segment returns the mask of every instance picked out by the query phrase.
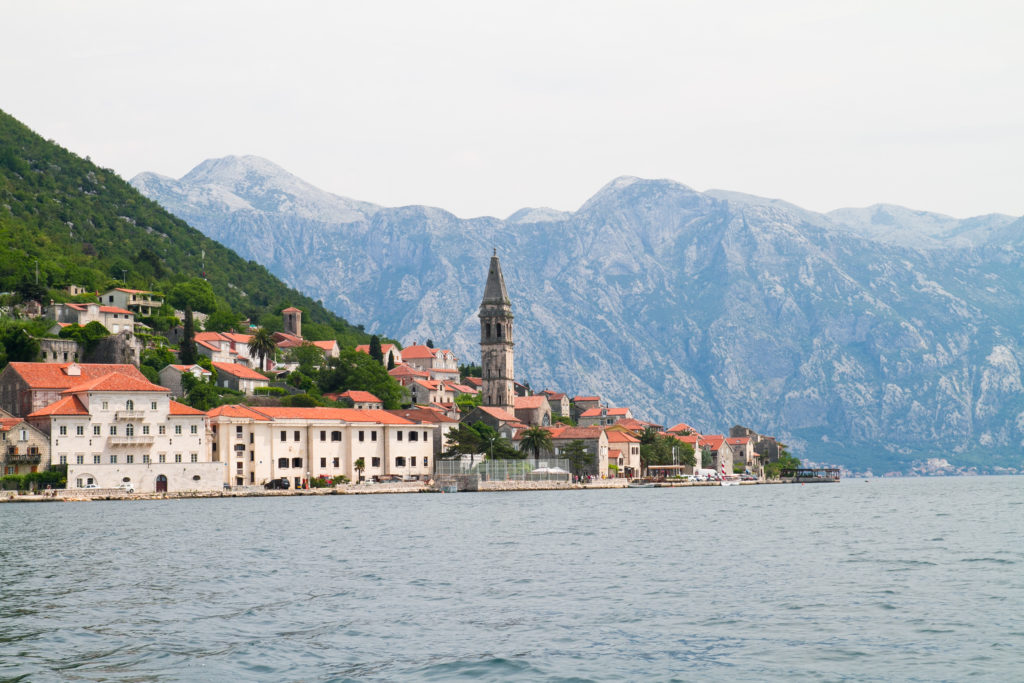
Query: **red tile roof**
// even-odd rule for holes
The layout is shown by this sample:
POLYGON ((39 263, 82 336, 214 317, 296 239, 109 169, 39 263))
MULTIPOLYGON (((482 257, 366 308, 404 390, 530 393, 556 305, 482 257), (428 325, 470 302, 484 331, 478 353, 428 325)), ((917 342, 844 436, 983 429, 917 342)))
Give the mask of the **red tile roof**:
POLYGON ((207 415, 212 418, 217 417, 246 418, 261 421, 270 421, 271 418, 246 406, 233 404, 231 405, 222 405, 207 412, 207 415))
POLYGON ((688 431, 696 433, 698 431, 690 426, 684 423, 680 423, 672 427, 667 430, 669 432, 683 432, 688 431))
POLYGON ((282 313, 289 312, 289 313, 294 312, 300 312, 301 314, 301 310, 295 307, 289 307, 282 310, 282 313))
POLYGON ((474 386, 478 388, 482 387, 483 382, 482 378, 476 377, 465 377, 465 381, 469 384, 474 386))
POLYGON ((726 442, 732 445, 745 445, 751 441, 750 437, 731 437, 726 439, 726 442))
POLYGON ((515 415, 500 408, 488 406, 479 406, 478 409, 488 415, 502 422, 519 422, 519 419, 515 415))
POLYGON ((69 395, 45 407, 30 413, 28 417, 37 417, 61 415, 81 415, 88 416, 89 412, 85 405, 77 395, 69 395))
POLYGON ((139 379, 116 372, 112 372, 100 377, 77 384, 61 392, 63 394, 91 392, 169 392, 169 389, 152 383, 145 379, 139 379))
POLYGON ((721 446, 725 439, 724 435, 706 435, 701 439, 702 445, 708 445, 711 450, 718 450, 721 446))
POLYGON ((205 412, 172 400, 170 403, 169 415, 205 415, 205 412))
POLYGON ((603 431, 601 427, 597 426, 591 427, 556 427, 551 429, 553 439, 564 440, 574 440, 579 439, 583 440, 594 439, 599 439, 603 431))
POLYGON ((357 390, 349 390, 337 395, 340 397, 338 398, 345 398, 356 402, 363 403, 367 402, 382 403, 381 399, 369 392, 357 390))
POLYGON ((46 363, 10 362, 8 368, 22 378, 31 389, 66 389, 78 384, 107 375, 112 372, 118 373, 141 380, 145 380, 145 376, 133 365, 127 364, 82 364, 66 363, 62 364, 46 363), (75 365, 80 371, 80 375, 68 375, 66 370, 75 365))
POLYGON ((114 291, 119 291, 132 294, 153 294, 154 292, 146 290, 142 290, 123 288, 114 288, 114 291))
POLYGON ((430 374, 427 372, 418 370, 409 365, 402 363, 387 372, 393 377, 422 377, 429 378, 430 374))
POLYGON ((411 409, 392 410, 386 411, 392 414, 414 422, 437 424, 440 423, 458 423, 458 420, 449 417, 437 409, 429 408, 409 408, 411 409))
POLYGON ((515 409, 517 410, 524 409, 529 410, 541 408, 547 403, 547 398, 542 395, 533 395, 531 396, 519 396, 515 397, 515 409))
POLYGON ((639 443, 641 440, 628 433, 616 430, 606 430, 606 433, 609 443, 621 443, 625 442, 632 443, 639 443))
POLYGON ((284 407, 259 407, 255 409, 273 419, 339 420, 338 421, 361 423, 402 424, 411 424, 411 422, 383 410, 361 410, 346 408, 313 407, 309 408, 284 407))
POLYGON ((234 363, 227 363, 215 362, 211 364, 220 372, 242 379, 258 380, 269 381, 266 376, 252 369, 242 365, 234 363))
POLYGON ((419 359, 434 358, 438 350, 422 345, 413 345, 407 347, 402 350, 402 354, 403 360, 414 359, 419 359))
POLYGON ((600 401, 600 396, 577 396, 572 399, 573 402, 585 402, 600 401))
POLYGON ((598 417, 602 416, 602 408, 592 408, 587 410, 580 414, 580 418, 589 417, 598 417))
POLYGON ((612 416, 625 416, 629 412, 629 408, 608 408, 607 411, 607 415, 612 416))
POLYGON ((100 312, 107 313, 126 314, 124 315, 134 316, 134 312, 126 310, 122 308, 111 306, 100 306, 100 312))

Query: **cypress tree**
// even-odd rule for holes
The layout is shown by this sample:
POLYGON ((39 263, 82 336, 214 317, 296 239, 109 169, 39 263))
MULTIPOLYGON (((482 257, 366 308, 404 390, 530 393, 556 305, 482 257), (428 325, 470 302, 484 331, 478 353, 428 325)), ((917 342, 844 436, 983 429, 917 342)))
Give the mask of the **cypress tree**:
POLYGON ((379 337, 376 335, 372 335, 369 346, 369 355, 383 365, 383 353, 379 337))
POLYGON ((190 304, 186 304, 184 312, 185 317, 184 324, 183 336, 179 351, 179 359, 182 364, 190 365, 195 363, 197 356, 192 309, 190 304))

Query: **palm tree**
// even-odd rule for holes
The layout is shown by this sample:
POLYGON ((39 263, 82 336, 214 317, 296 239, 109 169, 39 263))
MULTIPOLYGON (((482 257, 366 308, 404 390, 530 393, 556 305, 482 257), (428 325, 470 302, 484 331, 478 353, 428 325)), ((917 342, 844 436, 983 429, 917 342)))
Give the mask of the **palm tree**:
POLYGON ((364 458, 360 457, 354 463, 354 467, 358 474, 358 482, 363 480, 362 474, 365 468, 365 462, 364 458))
POLYGON ((539 460, 540 451, 550 451, 552 447, 552 441, 551 432, 543 427, 539 426, 534 426, 523 431, 521 437, 521 449, 528 449, 532 451, 534 456, 534 461, 539 460))
POLYGON ((266 370, 266 361, 267 357, 272 357, 276 349, 276 344, 270 332, 265 327, 259 327, 251 337, 248 346, 250 354, 259 356, 261 369, 266 370))

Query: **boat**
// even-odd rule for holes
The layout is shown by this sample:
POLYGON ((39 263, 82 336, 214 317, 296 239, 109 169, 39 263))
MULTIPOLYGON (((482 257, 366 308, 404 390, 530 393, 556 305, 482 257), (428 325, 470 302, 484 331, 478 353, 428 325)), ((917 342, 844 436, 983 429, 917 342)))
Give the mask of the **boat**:
POLYGON ((741 483, 741 479, 739 475, 726 473, 724 460, 720 466, 720 486, 736 486, 741 483))

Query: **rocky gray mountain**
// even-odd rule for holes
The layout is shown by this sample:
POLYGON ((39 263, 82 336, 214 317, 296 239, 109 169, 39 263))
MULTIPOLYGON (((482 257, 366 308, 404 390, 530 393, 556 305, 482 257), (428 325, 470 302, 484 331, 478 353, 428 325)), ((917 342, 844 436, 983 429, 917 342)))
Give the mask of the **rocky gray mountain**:
POLYGON ((987 471, 995 467, 1023 468, 1024 404, 1021 297, 1024 280, 1024 221, 999 214, 962 220, 887 205, 817 214, 780 201, 723 191, 697 192, 677 182, 623 177, 610 182, 575 212, 523 208, 508 218, 460 218, 440 209, 421 206, 381 207, 324 193, 261 158, 231 157, 205 162, 180 180, 144 173, 132 180, 137 188, 194 226, 350 319, 408 343, 430 338, 451 346, 464 361, 479 358, 476 312, 492 247, 498 249, 517 319, 517 375, 535 387, 598 394, 643 416, 671 424, 681 420, 713 433, 739 423, 780 437, 803 459, 883 472, 905 470, 911 462, 934 458, 987 471))

